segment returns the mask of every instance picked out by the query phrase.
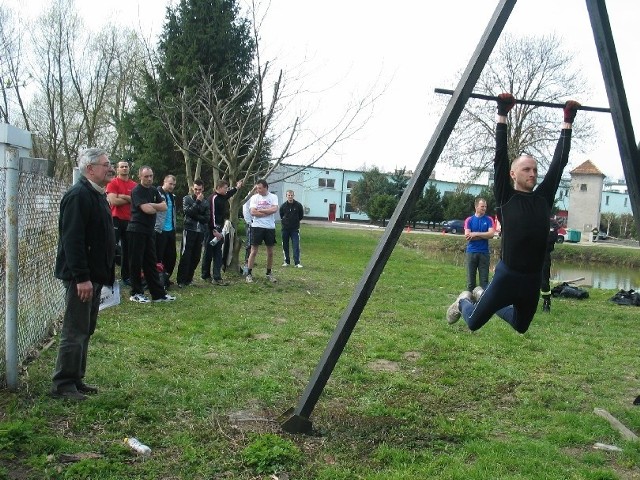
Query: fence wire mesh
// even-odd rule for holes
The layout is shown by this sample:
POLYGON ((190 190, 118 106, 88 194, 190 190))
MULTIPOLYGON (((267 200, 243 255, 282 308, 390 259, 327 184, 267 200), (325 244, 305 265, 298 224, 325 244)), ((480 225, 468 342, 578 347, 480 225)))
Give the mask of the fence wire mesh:
MULTIPOLYGON (((40 173, 20 173, 18 183, 18 234, 19 238, 18 253, 18 340, 17 351, 20 364, 34 354, 41 342, 52 333, 54 325, 61 319, 64 309, 64 290, 61 282, 54 277, 54 272, 58 235, 57 225, 60 201, 64 193, 70 187, 68 183, 45 176, 40 173)), ((6 300, 5 280, 6 276, 6 231, 4 223, 7 215, 5 194, 6 188, 6 171, 1 172, 0 180, 0 212, 3 224, 0 230, 0 298, 2 326, 0 333, 0 377, 2 384, 6 385, 6 350, 5 331, 6 314, 5 310, 6 300)))

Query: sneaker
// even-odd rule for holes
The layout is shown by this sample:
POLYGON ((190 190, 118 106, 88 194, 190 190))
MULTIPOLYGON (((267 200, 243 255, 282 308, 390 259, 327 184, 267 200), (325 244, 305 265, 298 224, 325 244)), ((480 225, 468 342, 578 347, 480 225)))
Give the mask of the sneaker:
POLYGON ((303 267, 302 265, 298 263, 298 264, 295 265, 296 268, 303 268, 303 267))
POLYGON ((253 279, 251 274, 247 274, 246 278, 246 282, 249 283, 253 283, 253 279))
POLYGON ((164 296, 157 299, 153 299, 153 302, 168 302, 175 301, 176 299, 176 297, 168 294, 165 294, 164 296))
POLYGON ((130 301, 136 302, 139 303, 149 303, 150 301, 145 295, 141 294, 136 294, 130 297, 130 301))
POLYGON ((266 276, 267 280, 271 282, 272 283, 276 283, 277 281, 277 279, 271 274, 267 274, 266 276))
POLYGON ((218 279, 212 281, 213 284, 219 286, 228 286, 229 284, 230 283, 226 282, 222 279, 218 279))
POLYGON ((282 265, 282 267, 288 267, 289 265, 289 263, 284 262, 282 265))
POLYGON ((446 316, 447 321, 449 324, 453 324, 457 322, 461 317, 461 313, 459 308, 459 304, 460 300, 465 299, 472 301, 473 297, 472 293, 467 291, 463 291, 457 298, 453 304, 447 309, 446 316))
POLYGON ((484 290, 481 286, 477 286, 472 290, 473 301, 477 303, 480 299, 482 296, 484 292, 484 290))

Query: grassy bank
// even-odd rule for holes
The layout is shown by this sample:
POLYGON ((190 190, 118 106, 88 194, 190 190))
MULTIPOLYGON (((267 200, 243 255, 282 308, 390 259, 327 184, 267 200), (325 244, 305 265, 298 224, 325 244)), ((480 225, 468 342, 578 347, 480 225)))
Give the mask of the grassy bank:
MULTIPOLYGON (((248 285, 229 273, 230 287, 199 286, 178 291, 175 304, 134 304, 128 301, 102 312, 89 352, 88 381, 99 384, 102 393, 81 404, 62 403, 47 396, 55 354, 55 345, 27 367, 19 394, 2 393, 0 404, 0 478, 41 479, 266 479, 285 471, 290 479, 618 479, 640 478, 640 443, 623 440, 607 422, 593 413, 595 407, 605 408, 632 430, 640 432, 640 408, 630 404, 640 390, 637 368, 637 309, 611 304, 612 291, 591 290, 589 300, 555 299, 550 316, 538 314, 528 334, 519 335, 497 318, 472 335, 462 324, 446 325, 443 313, 464 285, 464 268, 426 260, 424 252, 460 239, 450 236, 405 235, 393 254, 312 415, 313 436, 283 434, 275 418, 297 402, 378 242, 379 232, 338 230, 303 226, 303 269, 274 269, 279 281, 275 286, 263 280, 263 266, 256 267, 257 283, 248 285), (148 459, 134 456, 121 441, 126 436, 136 436, 154 450, 148 459), (593 449, 596 442, 620 446, 621 453, 593 449)), ((257 259, 264 266, 263 250, 257 259)))
MULTIPOLYGON (((599 263, 610 265, 617 265, 632 268, 640 268, 640 248, 626 247, 617 246, 611 242, 604 241, 594 244, 574 244, 570 243, 556 244, 553 255, 555 260, 570 262, 578 264, 599 263)), ((423 235, 404 235, 399 242, 405 247, 425 250, 463 253, 466 247, 466 241, 462 235, 423 235)), ((498 256, 500 251, 500 239, 492 239, 490 243, 493 256, 498 256)))

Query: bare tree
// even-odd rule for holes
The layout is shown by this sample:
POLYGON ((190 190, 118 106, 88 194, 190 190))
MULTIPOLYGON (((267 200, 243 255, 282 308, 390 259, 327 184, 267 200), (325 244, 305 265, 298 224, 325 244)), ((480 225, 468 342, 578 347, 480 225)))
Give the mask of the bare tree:
MULTIPOLYGON (((572 99, 585 102, 588 92, 587 83, 573 60, 574 55, 563 50, 561 40, 554 35, 542 37, 528 36, 517 38, 506 34, 488 61, 474 90, 479 93, 494 95, 504 92, 510 92, 518 99, 563 103, 567 100, 572 99)), ((491 171, 495 149, 495 103, 470 99, 454 130, 443 155, 443 160, 451 165, 470 167, 477 172, 491 171)), ((549 165, 557 138, 561 115, 560 111, 530 105, 516 104, 510 115, 508 127, 508 145, 510 159, 524 152, 531 154, 539 160, 539 168, 544 171, 549 165)), ((574 131, 573 140, 584 148, 593 139, 594 129, 590 116, 581 111, 574 131)))
POLYGON ((85 28, 75 9, 74 0, 56 0, 38 20, 33 39, 35 62, 33 69, 38 87, 29 111, 32 125, 37 134, 36 150, 37 154, 55 162, 55 174, 60 177, 69 176, 79 149, 93 145, 103 145, 113 153, 127 151, 118 128, 119 121, 130 106, 134 89, 138 87, 143 68, 144 58, 142 44, 134 32, 112 25, 107 25, 97 33, 85 28))
POLYGON ((0 4, 0 93, 1 97, 0 110, 0 120, 6 123, 16 124, 29 130, 30 127, 24 100, 24 89, 29 77, 23 66, 23 47, 20 21, 16 20, 13 11, 0 4), (13 113, 19 115, 17 119, 14 119, 13 113))
MULTIPOLYGON (((365 125, 375 101, 384 90, 375 91, 373 87, 360 98, 345 106, 342 116, 321 132, 313 131, 304 124, 312 116, 307 112, 289 113, 294 101, 304 94, 303 88, 283 70, 274 68, 272 62, 262 62, 259 30, 263 18, 257 18, 258 5, 253 1, 249 8, 256 51, 253 73, 243 84, 230 88, 227 79, 201 73, 195 90, 183 89, 178 96, 168 98, 157 92, 156 113, 170 133, 176 147, 183 155, 186 177, 190 187, 203 165, 210 166, 214 185, 221 178, 237 181, 266 176, 284 161, 306 157, 297 163, 306 166, 315 164, 340 143, 350 138, 365 125)), ((241 199, 234 197, 231 203, 231 214, 234 219, 241 205, 241 199)), ((156 68, 148 73, 153 79, 156 68)))

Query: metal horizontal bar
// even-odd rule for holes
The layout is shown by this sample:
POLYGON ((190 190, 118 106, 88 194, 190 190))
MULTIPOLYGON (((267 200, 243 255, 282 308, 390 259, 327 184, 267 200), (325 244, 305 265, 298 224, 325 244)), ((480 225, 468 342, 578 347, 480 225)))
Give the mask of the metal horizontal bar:
MULTIPOLYGON (((532 100, 516 99, 516 103, 521 104, 536 106, 556 108, 564 108, 564 104, 549 102, 545 102, 532 100)), ((585 106, 583 105, 578 108, 578 110, 609 113, 611 112, 610 108, 585 106)), ((471 93, 470 96, 472 98, 497 101, 499 97, 488 95, 475 93, 471 93)), ((455 91, 446 89, 436 88, 435 93, 452 95, 455 91)))

